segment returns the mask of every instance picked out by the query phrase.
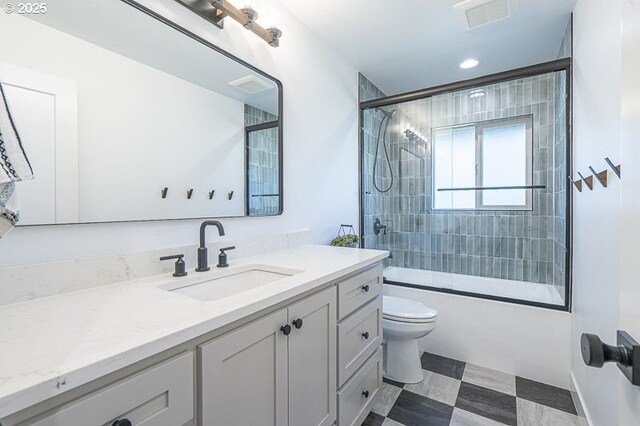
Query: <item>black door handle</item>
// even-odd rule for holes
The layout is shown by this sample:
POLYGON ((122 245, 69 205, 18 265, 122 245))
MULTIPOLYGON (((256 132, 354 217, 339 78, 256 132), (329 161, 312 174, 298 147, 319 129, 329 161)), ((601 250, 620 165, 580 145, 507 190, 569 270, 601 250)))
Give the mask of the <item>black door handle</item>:
POLYGON ((288 324, 285 325, 280 328, 280 329, 285 336, 288 336, 291 332, 292 329, 290 325, 288 324))
POLYGON ((614 346, 603 343, 598 335, 585 333, 581 337, 581 350, 583 359, 586 365, 598 368, 600 368, 607 362, 613 362, 620 363, 626 366, 629 366, 629 354, 627 349, 623 346, 614 346))
POLYGON ((303 320, 299 318, 295 320, 291 323, 294 325, 296 329, 301 329, 303 324, 303 320))
POLYGON ((615 362, 618 367, 631 383, 640 387, 640 344, 636 341, 625 331, 617 330, 617 345, 610 345, 603 343, 599 336, 593 334, 583 333, 581 337, 581 352, 583 360, 586 365, 593 367, 600 368, 607 362, 615 362))
POLYGON ((125 418, 125 419, 117 420, 111 425, 113 426, 132 426, 132 422, 129 420, 125 418))

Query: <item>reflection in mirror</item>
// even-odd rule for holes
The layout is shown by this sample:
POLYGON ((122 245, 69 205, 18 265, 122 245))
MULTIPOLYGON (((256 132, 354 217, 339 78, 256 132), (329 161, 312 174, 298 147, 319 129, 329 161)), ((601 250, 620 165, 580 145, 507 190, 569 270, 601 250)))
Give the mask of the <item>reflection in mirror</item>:
POLYGON ((280 147, 278 133, 278 123, 275 116, 259 109, 249 106, 245 108, 246 128, 247 188, 247 215, 255 216, 275 215, 281 213, 280 195, 279 191, 280 185, 280 165, 278 160, 280 156, 280 147))
POLYGON ((0 77, 14 121, 34 170, 35 180, 17 183, 21 207, 21 225, 149 220, 279 214, 281 203, 280 83, 264 73, 239 61, 192 35, 178 30, 123 1, 93 2, 78 0, 58 0, 42 15, 0 15, 0 36, 13 42, 0 44, 0 77), (272 127, 247 138, 246 128, 268 121, 272 127), (268 202, 248 195, 248 187, 252 195, 274 194, 268 202), (246 167, 254 165, 253 173, 246 167))

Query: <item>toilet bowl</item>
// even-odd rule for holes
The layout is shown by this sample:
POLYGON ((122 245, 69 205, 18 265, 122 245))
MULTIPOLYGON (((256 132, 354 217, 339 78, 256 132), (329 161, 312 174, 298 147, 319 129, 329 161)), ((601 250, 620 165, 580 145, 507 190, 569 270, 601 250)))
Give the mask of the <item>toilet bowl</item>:
POLYGON ((417 340, 427 335, 435 329, 438 312, 434 309, 416 301, 390 296, 383 296, 383 373, 385 378, 404 383, 418 383, 423 380, 423 376, 417 340))

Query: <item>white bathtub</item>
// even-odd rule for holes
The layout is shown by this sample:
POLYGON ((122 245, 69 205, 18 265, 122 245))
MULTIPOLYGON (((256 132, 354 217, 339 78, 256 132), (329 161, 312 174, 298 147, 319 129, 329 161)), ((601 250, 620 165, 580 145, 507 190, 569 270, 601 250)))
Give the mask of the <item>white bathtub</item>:
POLYGON ((560 294, 555 286, 551 285, 493 278, 479 277, 467 275, 431 271, 418 269, 404 268, 391 266, 384 269, 384 277, 388 281, 426 287, 439 288, 471 293, 553 305, 564 306, 564 295, 560 294))

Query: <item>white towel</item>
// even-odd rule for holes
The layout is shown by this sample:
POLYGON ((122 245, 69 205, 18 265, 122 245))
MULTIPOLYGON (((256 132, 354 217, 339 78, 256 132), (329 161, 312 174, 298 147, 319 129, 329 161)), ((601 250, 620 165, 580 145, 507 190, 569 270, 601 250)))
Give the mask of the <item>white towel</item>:
POLYGON ((10 111, 2 86, 0 81, 0 238, 15 226, 19 219, 19 209, 15 182, 33 179, 33 171, 25 152, 10 111))

